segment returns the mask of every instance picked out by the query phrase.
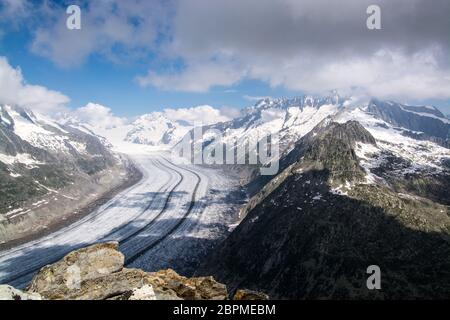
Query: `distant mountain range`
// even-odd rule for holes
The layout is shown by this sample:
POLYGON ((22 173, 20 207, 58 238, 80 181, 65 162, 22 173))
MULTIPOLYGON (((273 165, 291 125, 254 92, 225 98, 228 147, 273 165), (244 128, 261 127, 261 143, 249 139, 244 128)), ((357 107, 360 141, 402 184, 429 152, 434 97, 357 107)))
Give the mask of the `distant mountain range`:
MULTIPOLYGON (((355 103, 352 98, 346 98, 335 94, 322 98, 306 96, 289 99, 264 99, 258 102, 254 106, 244 109, 243 116, 230 121, 203 127, 205 131, 210 130, 221 133, 218 137, 204 136, 198 144, 207 145, 212 149, 217 144, 224 144, 233 147, 233 141, 245 141, 245 138, 256 139, 269 134, 278 133, 280 150, 281 155, 288 153, 299 139, 308 133, 325 118, 354 120, 359 121, 366 127, 370 128, 380 134, 388 135, 392 132, 400 136, 401 141, 405 142, 405 137, 410 137, 408 143, 416 143, 417 140, 432 141, 441 146, 448 147, 450 139, 450 122, 437 108, 425 106, 410 106, 388 101, 373 99, 368 103, 364 104, 355 103)), ((189 138, 194 138, 193 129, 188 134, 189 138)))
MULTIPOLYGON (((429 106, 411 106, 389 101, 384 101, 373 99, 366 103, 358 103, 350 97, 343 97, 334 91, 331 95, 324 97, 303 96, 299 97, 278 99, 266 98, 259 101, 254 105, 244 109, 241 116, 226 122, 214 123, 203 127, 204 131, 211 129, 222 134, 220 139, 215 141, 210 137, 205 137, 203 141, 197 141, 204 144, 225 143, 232 140, 241 140, 245 137, 249 138, 258 137, 272 133, 278 133, 281 150, 285 152, 300 138, 312 130, 320 121, 329 116, 358 109, 362 110, 385 122, 392 127, 404 128, 403 135, 414 135, 414 139, 430 140, 445 146, 449 140, 449 119, 436 108, 429 106)), ((108 138, 112 143, 125 142, 161 147, 171 147, 179 143, 186 134, 193 136, 194 123, 180 117, 176 118, 167 116, 163 111, 145 114, 130 122, 116 127, 105 129, 92 124, 88 125, 76 119, 65 119, 64 123, 86 128, 100 135, 108 138)))

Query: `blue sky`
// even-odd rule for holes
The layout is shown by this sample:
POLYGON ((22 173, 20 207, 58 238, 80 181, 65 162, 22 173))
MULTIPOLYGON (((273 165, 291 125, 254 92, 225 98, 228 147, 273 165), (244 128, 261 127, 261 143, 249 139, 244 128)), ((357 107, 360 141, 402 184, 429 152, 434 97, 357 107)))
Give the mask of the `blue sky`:
MULTIPOLYGON (((5 57, 11 70, 20 68, 22 74, 16 87, 38 85, 51 92, 49 101, 75 109, 92 102, 107 106, 117 115, 130 117, 165 108, 188 107, 207 104, 218 108, 247 106, 254 103, 251 97, 275 97, 300 95, 304 93, 320 95, 334 89, 344 94, 372 96, 409 103, 438 105, 445 113, 450 113, 449 41, 442 29, 448 30, 448 20, 438 5, 435 12, 425 0, 416 0, 416 6, 400 11, 388 1, 379 1, 384 12, 383 29, 376 33, 367 31, 365 27, 367 1, 348 0, 333 4, 320 0, 283 0, 279 6, 268 0, 249 0, 240 2, 175 0, 165 1, 118 0, 89 2, 85 1, 69 1, 81 5, 82 30, 68 30, 65 26, 67 1, 0 0, 0 57, 5 57), (412 18, 419 21, 435 14, 434 22, 421 30, 414 24, 407 28, 412 18), (61 95, 55 98, 54 90, 61 95), (327 10, 335 13, 327 16, 327 10)), ((6 103, 15 96, 4 92, 6 103)), ((45 93, 41 94, 43 101, 35 105, 45 104, 45 93)), ((398 0, 408 6, 408 0, 398 0)))

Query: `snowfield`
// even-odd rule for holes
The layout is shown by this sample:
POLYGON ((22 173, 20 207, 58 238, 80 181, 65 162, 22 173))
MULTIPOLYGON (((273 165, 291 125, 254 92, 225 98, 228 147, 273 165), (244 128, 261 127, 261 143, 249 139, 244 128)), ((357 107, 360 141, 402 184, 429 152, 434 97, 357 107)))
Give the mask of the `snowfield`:
POLYGON ((72 250, 97 242, 114 240, 120 242, 120 250, 126 255, 126 265, 151 270, 170 267, 180 272, 189 273, 193 272, 196 264, 211 244, 225 236, 229 228, 238 219, 234 215, 237 210, 233 210, 233 200, 228 199, 230 193, 234 188, 238 188, 236 180, 224 175, 220 170, 209 169, 188 164, 179 165, 172 162, 169 154, 162 151, 148 151, 143 152, 134 152, 131 156, 143 174, 143 179, 137 184, 122 192, 99 208, 78 221, 47 236, 0 253, 0 283, 6 283, 18 287, 24 287, 42 266, 55 262, 72 250), (224 203, 226 198, 231 201, 224 203))
MULTIPOLYGON (((426 170, 436 172, 442 171, 442 161, 450 157, 449 150, 433 142, 426 140, 422 141, 414 139, 401 134, 408 129, 402 128, 398 128, 384 121, 379 119, 368 113, 362 108, 359 107, 352 110, 347 110, 336 115, 333 120, 340 123, 344 123, 351 120, 359 122, 376 139, 377 147, 369 145, 358 144, 356 151, 358 156, 361 160, 361 165, 368 170, 378 167, 384 160, 384 155, 391 154, 410 162, 411 166, 398 174, 404 174, 415 171, 426 170)), ((373 181, 373 177, 368 176, 368 180, 373 181)))

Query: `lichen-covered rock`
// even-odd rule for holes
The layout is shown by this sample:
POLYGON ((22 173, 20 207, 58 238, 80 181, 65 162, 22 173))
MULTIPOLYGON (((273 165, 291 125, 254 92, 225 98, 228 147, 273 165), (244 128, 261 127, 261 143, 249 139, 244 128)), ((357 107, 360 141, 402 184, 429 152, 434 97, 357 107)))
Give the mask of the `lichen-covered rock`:
POLYGON ((36 293, 27 293, 20 290, 14 288, 8 285, 0 285, 0 300, 40 300, 42 299, 40 295, 36 293))
POLYGON ((180 300, 184 299, 195 300, 213 299, 218 300, 224 300, 228 298, 226 286, 217 282, 211 277, 187 278, 179 275, 171 269, 148 273, 138 269, 128 269, 123 267, 125 257, 118 250, 118 242, 111 242, 98 244, 71 252, 61 260, 40 270, 31 282, 28 288, 29 293, 39 293, 44 299, 59 300, 102 300, 106 299, 117 300, 180 300))
POLYGON ((135 288, 131 293, 131 295, 128 300, 156 300, 156 296, 152 286, 150 285, 144 285, 143 287, 139 288, 135 288))
POLYGON ((237 290, 233 298, 233 300, 269 300, 269 296, 268 295, 261 292, 254 291, 245 289, 239 289, 241 290, 237 290))
POLYGON ((121 295, 134 289, 143 287, 150 284, 147 274, 143 271, 138 269, 125 269, 124 267, 121 271, 91 279, 86 280, 81 282, 78 288, 70 288, 64 285, 47 291, 39 291, 40 294, 47 299, 80 300, 102 300, 121 295))
POLYGON ((227 289, 225 285, 217 282, 211 277, 188 278, 178 275, 174 270, 169 269, 156 272, 150 273, 151 281, 155 287, 165 290, 170 290, 176 293, 177 296, 186 300, 224 300, 228 298, 227 289))
MULTIPOLYGON (((36 292, 48 299, 71 299, 82 298, 85 294, 87 287, 101 279, 106 280, 108 276, 123 269, 124 261, 124 255, 118 251, 118 242, 108 242, 94 245, 71 252, 61 260, 53 264, 43 267, 33 279, 28 288, 28 292, 36 292)), ((96 298, 102 294, 94 294, 96 298)), ((129 276, 128 273, 123 276, 129 276)))

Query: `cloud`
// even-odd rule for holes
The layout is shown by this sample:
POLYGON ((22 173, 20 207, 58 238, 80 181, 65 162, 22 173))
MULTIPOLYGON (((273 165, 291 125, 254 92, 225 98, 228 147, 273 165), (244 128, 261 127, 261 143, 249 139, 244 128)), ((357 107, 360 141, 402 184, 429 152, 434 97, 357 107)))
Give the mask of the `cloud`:
POLYGON ((261 113, 261 121, 264 123, 272 121, 276 119, 283 119, 284 115, 285 117, 285 113, 283 110, 275 109, 263 109, 261 113))
POLYGON ((170 109, 172 108, 164 109, 163 112, 164 116, 173 121, 183 120, 192 125, 200 123, 203 125, 207 125, 227 121, 231 119, 229 109, 220 110, 208 105, 199 106, 188 108, 170 109))
POLYGON ((25 81, 21 72, 20 68, 15 68, 11 66, 5 57, 0 57, 0 103, 5 104, 16 105, 28 108, 34 111, 45 113, 49 113, 61 111, 70 100, 68 97, 59 92, 48 89, 42 86, 29 84, 25 81))
POLYGON ((274 86, 283 85, 289 89, 317 93, 324 93, 332 89, 336 89, 343 94, 364 93, 369 96, 375 96, 396 99, 404 99, 446 98, 450 97, 450 83, 449 70, 441 66, 436 60, 437 54, 429 47, 410 56, 406 56, 400 51, 380 50, 367 57, 353 57, 348 59, 336 61, 323 61, 314 65, 309 63, 309 60, 297 61, 294 67, 300 70, 308 70, 304 73, 291 73, 280 68, 272 71, 269 83, 274 86))
POLYGON ((223 106, 225 107, 220 108, 220 112, 222 115, 230 120, 233 119, 240 117, 242 114, 242 109, 235 107, 227 106, 223 106))
MULTIPOLYGON (((205 125, 231 120, 239 111, 239 109, 231 108, 227 108, 217 109, 208 105, 202 105, 189 108, 167 108, 161 111, 157 111, 153 113, 164 115, 163 116, 172 121, 182 121, 190 125, 200 124, 205 125)), ((69 114, 78 121, 84 123, 88 124, 96 128, 109 129, 131 124, 133 119, 124 118, 116 116, 110 108, 99 104, 90 102, 85 106, 78 108, 69 114)))
POLYGON ((166 49, 169 55, 182 60, 186 66, 176 72, 152 71, 140 79, 141 85, 149 85, 167 90, 203 92, 215 86, 227 86, 235 84, 244 79, 257 79, 268 83, 274 87, 281 86, 289 89, 312 93, 322 93, 334 89, 349 91, 354 89, 382 97, 409 98, 423 99, 428 98, 449 98, 450 50, 450 40, 448 36, 450 4, 449 0, 435 0, 431 6, 427 0, 380 0, 376 2, 382 9, 382 30, 368 30, 366 26, 366 10, 373 0, 326 1, 322 0, 263 0, 229 1, 185 0, 178 2, 174 19, 171 41, 166 49))
POLYGON ((269 96, 258 96, 244 95, 243 98, 249 101, 258 101, 269 98, 273 98, 269 96))
POLYGON ((69 30, 65 27, 66 17, 65 6, 46 1, 31 6, 23 0, 7 0, 0 16, 8 20, 6 12, 10 12, 10 21, 23 19, 28 12, 27 20, 31 20, 33 39, 31 47, 34 52, 51 60, 63 67, 78 65, 92 56, 100 56, 116 63, 139 60, 147 65, 136 78, 137 84, 170 91, 205 92, 216 86, 229 87, 247 79, 264 81, 274 87, 279 86, 296 91, 319 94, 334 89, 384 97, 406 99, 449 98, 450 51, 449 20, 450 4, 448 0, 412 0, 379 0, 375 3, 381 7, 382 30, 367 30, 366 23, 368 6, 374 4, 372 0, 253 0, 239 1, 181 0, 157 1, 134 0, 126 1, 112 0, 96 1, 94 5, 85 0, 80 0, 82 11, 82 30, 69 30), (39 15, 39 19, 28 18, 39 15))
POLYGON ((184 70, 185 71, 179 73, 159 74, 153 71, 149 71, 146 76, 138 76, 136 79, 141 86, 153 86, 165 90, 175 90, 193 92, 206 92, 213 86, 230 86, 237 83, 243 77, 242 70, 238 70, 235 66, 225 61, 221 63, 219 62, 212 63, 207 61, 201 61, 203 62, 189 64, 184 70))
POLYGON ((25 18, 29 16, 30 8, 30 3, 25 0, 3 0, 0 6, 0 18, 5 19, 11 20, 11 22, 15 23, 19 20, 25 18))
POLYGON ((160 31, 164 30, 167 12, 166 6, 158 1, 133 0, 123 1, 109 0, 111 1, 97 1, 93 2, 81 1, 81 30, 69 30, 66 26, 67 15, 65 11, 66 7, 59 5, 35 7, 35 11, 41 15, 46 22, 37 26, 31 47, 33 52, 48 58, 63 67, 68 67, 80 65, 89 57, 93 55, 99 55, 117 63, 142 58, 154 49, 156 40, 160 31))
POLYGON ((108 129, 121 126, 125 124, 127 120, 114 115, 111 109, 102 105, 90 102, 85 106, 79 108, 74 111, 72 115, 79 121, 93 126, 99 128, 108 129))

